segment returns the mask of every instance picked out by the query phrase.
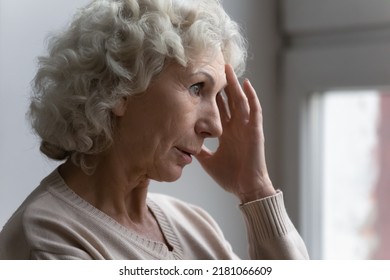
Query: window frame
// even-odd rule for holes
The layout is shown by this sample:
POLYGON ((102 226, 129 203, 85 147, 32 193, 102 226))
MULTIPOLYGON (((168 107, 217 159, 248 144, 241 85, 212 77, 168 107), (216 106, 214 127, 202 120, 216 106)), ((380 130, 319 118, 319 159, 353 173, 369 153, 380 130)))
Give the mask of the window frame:
POLYGON ((322 255, 321 244, 321 200, 322 186, 316 184, 320 175, 319 168, 306 172, 316 164, 312 160, 320 155, 312 155, 310 151, 314 150, 313 143, 318 143, 319 139, 313 139, 312 131, 319 128, 313 127, 314 111, 319 108, 318 103, 315 99, 310 98, 313 94, 340 89, 378 89, 390 86, 390 40, 372 40, 368 42, 363 40, 358 44, 349 44, 344 42, 340 44, 317 45, 313 44, 290 48, 284 54, 283 82, 281 103, 282 109, 282 130, 281 134, 282 150, 281 164, 282 176, 282 184, 285 188, 286 205, 292 219, 298 227, 307 245, 311 258, 320 259, 322 255))

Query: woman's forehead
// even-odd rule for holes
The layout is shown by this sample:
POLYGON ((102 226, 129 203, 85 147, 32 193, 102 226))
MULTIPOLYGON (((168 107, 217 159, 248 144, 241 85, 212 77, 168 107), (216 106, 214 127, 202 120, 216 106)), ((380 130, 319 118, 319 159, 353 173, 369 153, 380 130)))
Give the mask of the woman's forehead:
POLYGON ((187 66, 183 67, 182 65, 182 70, 183 74, 193 76, 200 73, 205 75, 210 76, 214 79, 220 78, 220 77, 225 75, 225 61, 221 52, 220 52, 213 56, 208 55, 200 56, 190 61, 187 66))
POLYGON ((155 81, 159 80, 164 81, 173 79, 183 83, 194 82, 199 82, 195 80, 198 78, 205 81, 209 81, 212 86, 223 88, 226 85, 225 62, 221 52, 217 56, 211 57, 207 55, 203 56, 198 56, 197 59, 193 59, 185 66, 181 65, 173 60, 168 62, 168 63, 161 73, 156 77, 155 81))

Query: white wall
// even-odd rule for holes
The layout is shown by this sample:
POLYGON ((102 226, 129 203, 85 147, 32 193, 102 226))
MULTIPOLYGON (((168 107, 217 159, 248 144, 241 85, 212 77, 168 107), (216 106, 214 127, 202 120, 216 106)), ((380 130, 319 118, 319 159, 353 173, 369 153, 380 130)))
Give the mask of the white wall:
POLYGON ((387 0, 329 0, 325 1, 319 0, 281 0, 284 19, 284 27, 285 31, 293 35, 305 33, 310 34, 321 32, 330 32, 361 31, 365 29, 371 29, 388 27, 390 20, 390 2, 387 0))
POLYGON ((42 0, 26 1, 0 0, 0 7, 0 132, 0 227, 4 224, 14 210, 26 196, 53 167, 55 163, 50 162, 40 155, 38 142, 30 132, 25 117, 29 101, 30 83, 34 76, 36 67, 35 57, 44 52, 44 41, 48 32, 61 28, 67 21, 77 6, 87 3, 87 0, 59 1, 42 0))
MULTIPOLYGON (((36 69, 36 57, 45 51, 44 39, 49 32, 57 30, 66 24, 77 7, 84 5, 88 0, 42 0, 26 1, 0 0, 0 133, 0 228, 26 196, 57 164, 46 159, 39 153, 39 143, 32 134, 25 119, 25 114, 29 102, 30 84, 36 69)), ((265 129, 267 140, 267 153, 271 175, 275 175, 276 128, 272 124, 276 116, 274 99, 276 62, 279 43, 275 28, 275 0, 247 0, 243 1, 225 0, 224 5, 229 13, 245 28, 250 44, 250 56, 247 75, 259 92, 265 114, 265 129)), ((214 216, 239 256, 247 258, 246 234, 236 200, 219 188, 201 169, 196 161, 192 166, 188 167, 180 180, 172 184, 152 183, 151 191, 168 193, 185 200, 202 206, 214 216)))

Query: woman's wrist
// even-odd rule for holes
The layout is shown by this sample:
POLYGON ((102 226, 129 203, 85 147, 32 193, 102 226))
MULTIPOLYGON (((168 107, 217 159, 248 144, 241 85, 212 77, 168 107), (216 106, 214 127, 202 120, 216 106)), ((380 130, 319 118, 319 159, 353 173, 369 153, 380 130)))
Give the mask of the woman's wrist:
POLYGON ((277 192, 273 186, 272 182, 268 179, 267 182, 263 182, 251 188, 247 188, 248 191, 242 192, 237 195, 240 200, 242 204, 261 199, 271 196, 275 195, 277 192))

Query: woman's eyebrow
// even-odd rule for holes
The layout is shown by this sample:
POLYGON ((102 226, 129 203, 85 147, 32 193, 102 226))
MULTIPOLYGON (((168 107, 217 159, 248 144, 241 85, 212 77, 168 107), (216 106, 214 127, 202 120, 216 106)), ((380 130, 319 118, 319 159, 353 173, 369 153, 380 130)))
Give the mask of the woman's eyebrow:
POLYGON ((201 71, 203 70, 195 72, 190 75, 191 77, 201 75, 205 76, 209 81, 212 85, 213 87, 215 84, 215 80, 211 74, 205 71, 201 71))
MULTIPOLYGON (((205 71, 199 71, 194 73, 193 73, 189 76, 193 76, 202 75, 206 77, 212 85, 214 87, 216 84, 216 82, 213 76, 209 73, 205 71)), ((227 85, 227 81, 222 85, 221 90, 225 88, 227 85)))

